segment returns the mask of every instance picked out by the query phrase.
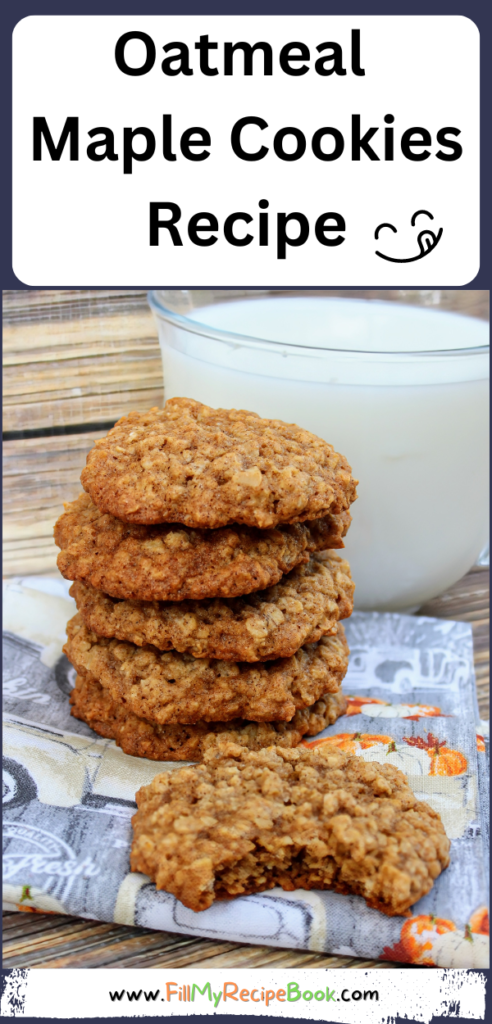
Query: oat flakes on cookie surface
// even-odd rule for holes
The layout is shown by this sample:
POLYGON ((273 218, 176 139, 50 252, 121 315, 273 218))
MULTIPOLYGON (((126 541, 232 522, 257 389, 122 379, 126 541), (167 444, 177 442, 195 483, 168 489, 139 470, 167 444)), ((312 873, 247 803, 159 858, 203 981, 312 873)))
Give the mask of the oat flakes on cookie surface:
POLYGON ((138 810, 132 820, 134 835, 131 857, 131 870, 146 874, 162 889, 175 895, 184 905, 197 912, 208 908, 214 900, 258 892, 277 886, 286 889, 328 889, 362 896, 369 905, 388 915, 401 915, 430 890, 435 880, 449 862, 449 844, 439 815, 427 804, 416 799, 404 775, 393 766, 368 763, 339 751, 286 749, 276 745, 255 753, 231 742, 217 743, 205 752, 203 764, 160 775, 136 794, 138 810))
POLYGON ((188 725, 158 725, 140 718, 127 709, 126 705, 114 700, 109 691, 101 686, 93 676, 87 674, 78 676, 70 698, 73 716, 84 721, 97 733, 116 742, 126 754, 161 761, 201 760, 205 750, 219 740, 227 739, 250 749, 259 749, 276 744, 289 749, 298 745, 304 736, 315 736, 345 713, 348 703, 341 691, 326 695, 310 707, 297 712, 291 722, 265 722, 259 723, 238 719, 225 723, 221 722, 211 723, 200 722, 188 725))
POLYGON ((150 645, 139 647, 128 642, 99 637, 87 629, 79 612, 67 625, 67 642, 63 651, 80 674, 89 672, 109 691, 115 700, 124 701, 128 709, 141 718, 160 724, 191 724, 201 721, 229 721, 238 717, 253 721, 290 721, 298 710, 310 706, 326 693, 337 691, 347 670, 348 648, 341 624, 335 636, 323 637, 317 643, 304 646, 291 657, 268 662, 247 663, 194 658, 174 651, 162 652, 150 645))
POLYGON ((357 493, 348 462, 326 442, 294 424, 264 418, 244 410, 217 410, 188 398, 171 398, 162 409, 154 408, 146 413, 131 413, 119 421, 106 437, 98 440, 89 455, 80 481, 100 510, 127 522, 150 524, 166 522, 181 523, 192 528, 216 528, 238 523, 265 529, 284 523, 294 523, 348 510, 357 493))
POLYGON ((338 620, 348 617, 352 613, 354 587, 347 562, 331 553, 313 554, 309 562, 297 567, 274 586, 244 597, 198 601, 164 602, 119 601, 81 582, 75 582, 70 590, 87 627, 101 636, 129 641, 139 646, 151 644, 161 650, 173 649, 200 657, 253 662, 292 656, 303 644, 317 641, 324 635, 335 635, 338 620))
POLYGON ((81 494, 76 500, 65 505, 65 511, 55 524, 55 542, 61 549, 57 562, 60 571, 66 579, 79 580, 116 598, 165 601, 194 600, 243 595, 276 584, 285 573, 307 560, 313 551, 341 547, 351 520, 350 512, 345 512, 306 523, 282 526, 263 531, 240 525, 214 530, 194 530, 178 524, 147 526, 124 523, 111 515, 102 513, 87 494, 81 494))

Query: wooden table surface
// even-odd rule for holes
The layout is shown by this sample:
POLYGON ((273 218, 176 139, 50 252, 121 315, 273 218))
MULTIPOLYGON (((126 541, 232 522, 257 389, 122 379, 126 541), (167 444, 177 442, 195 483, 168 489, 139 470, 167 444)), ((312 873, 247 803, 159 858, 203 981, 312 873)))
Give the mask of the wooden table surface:
MULTIPOLYGON (((368 968, 391 969, 410 965, 262 946, 185 936, 172 933, 84 920, 56 914, 32 913, 6 913, 3 918, 4 940, 4 968, 22 967, 43 968, 177 968, 190 966, 220 968, 246 967, 307 968, 368 968)), ((489 718, 489 569, 476 568, 442 596, 424 606, 418 614, 470 622, 473 628, 478 701, 481 717, 489 718)))

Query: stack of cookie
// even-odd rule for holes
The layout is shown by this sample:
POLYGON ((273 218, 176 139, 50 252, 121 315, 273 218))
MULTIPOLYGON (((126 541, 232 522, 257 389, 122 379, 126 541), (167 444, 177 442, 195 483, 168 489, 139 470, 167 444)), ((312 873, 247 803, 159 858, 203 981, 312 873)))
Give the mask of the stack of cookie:
POLYGON ((126 753, 158 760, 199 760, 218 733, 253 750, 272 745, 295 747, 305 735, 315 735, 345 711, 346 703, 340 688, 348 664, 348 649, 340 620, 351 614, 354 588, 347 563, 336 555, 350 523, 350 505, 357 495, 349 465, 330 445, 299 427, 236 410, 215 410, 189 399, 171 399, 164 408, 125 416, 91 451, 81 478, 86 492, 68 506, 55 526, 59 570, 70 581, 79 613, 68 623, 65 652, 78 672, 71 711, 103 736, 114 738, 126 753))

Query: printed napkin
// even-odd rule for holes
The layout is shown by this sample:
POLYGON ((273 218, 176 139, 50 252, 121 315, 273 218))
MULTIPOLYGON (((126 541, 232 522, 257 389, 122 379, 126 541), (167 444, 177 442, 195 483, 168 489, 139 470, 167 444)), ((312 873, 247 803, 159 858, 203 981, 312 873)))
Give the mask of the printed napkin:
POLYGON ((441 874, 430 893, 415 905, 407 917, 388 917, 366 906, 363 898, 322 891, 285 892, 277 887, 264 893, 218 902, 200 914, 187 909, 172 895, 157 891, 147 877, 128 870, 135 791, 159 772, 176 770, 181 764, 128 757, 111 741, 99 738, 87 725, 71 717, 68 698, 76 673, 62 652, 66 623, 75 610, 64 582, 33 578, 7 583, 4 592, 4 907, 21 910, 34 909, 194 935, 442 967, 468 968, 488 966, 487 874, 488 804, 487 738, 477 726, 471 626, 465 623, 386 613, 356 613, 344 624, 352 656, 343 689, 350 699, 347 713, 308 744, 330 744, 361 757, 395 765, 405 773, 414 792, 439 812, 452 843, 450 867, 441 874))

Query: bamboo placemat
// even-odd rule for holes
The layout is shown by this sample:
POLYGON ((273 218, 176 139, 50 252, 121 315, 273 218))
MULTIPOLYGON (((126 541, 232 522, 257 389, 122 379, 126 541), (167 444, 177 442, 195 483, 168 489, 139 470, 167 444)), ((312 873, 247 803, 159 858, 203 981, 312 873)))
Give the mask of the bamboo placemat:
MULTIPOLYGON (((192 965, 202 968, 264 967, 279 968, 370 968, 391 969, 410 965, 308 952, 189 937, 172 933, 88 921, 56 914, 8 913, 3 916, 4 942, 4 967, 63 968, 178 968, 192 965)), ((489 569, 475 568, 451 589, 419 610, 419 614, 470 622, 473 630, 479 707, 481 716, 488 719, 489 704, 489 569)))

